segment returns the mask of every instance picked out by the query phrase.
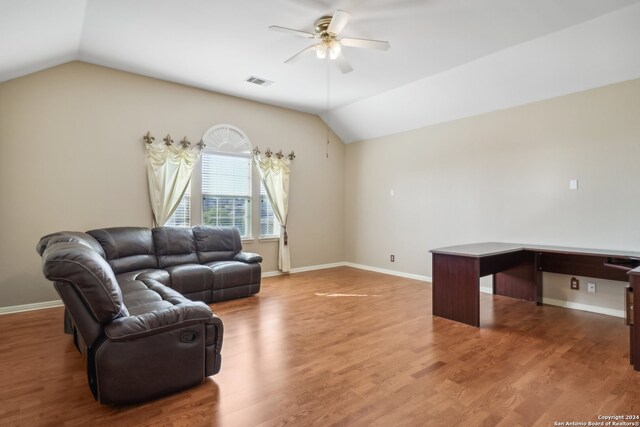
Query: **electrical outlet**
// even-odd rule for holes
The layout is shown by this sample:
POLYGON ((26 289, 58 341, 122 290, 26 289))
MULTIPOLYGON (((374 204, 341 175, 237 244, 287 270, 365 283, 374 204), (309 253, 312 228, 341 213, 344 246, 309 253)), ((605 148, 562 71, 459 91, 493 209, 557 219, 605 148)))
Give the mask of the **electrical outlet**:
POLYGON ((390 262, 395 262, 395 255, 390 255, 390 262))
POLYGON ((592 282, 590 282, 588 283, 588 287, 587 289, 589 293, 596 293, 596 283, 592 282))
POLYGON ((572 190, 577 190, 578 188, 578 180, 576 179, 571 179, 569 182, 569 189, 572 190))
POLYGON ((577 278, 573 277, 572 276, 570 283, 570 285, 571 289, 575 290, 579 290, 579 281, 577 278))

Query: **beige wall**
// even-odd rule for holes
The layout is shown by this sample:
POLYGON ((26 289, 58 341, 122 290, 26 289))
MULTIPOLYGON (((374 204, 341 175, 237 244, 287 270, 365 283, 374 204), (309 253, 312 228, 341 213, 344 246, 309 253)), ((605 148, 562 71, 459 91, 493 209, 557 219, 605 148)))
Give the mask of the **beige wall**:
MULTIPOLYGON (((431 277, 430 248, 482 241, 524 242, 568 246, 622 249, 640 251, 640 79, 571 95, 346 146, 345 252, 347 261, 431 277), (579 190, 570 192, 568 185, 571 178, 579 179, 579 190), (389 263, 389 254, 396 255, 396 263, 389 263)), ((578 293, 569 294, 552 286, 569 287, 566 275, 546 280, 545 297, 572 300, 622 310, 622 290, 608 283, 598 288, 598 294, 585 297, 586 287, 578 293)))
MULTIPOLYGON (((330 159, 325 158, 326 127, 317 116, 301 113, 78 62, 74 62, 0 84, 0 193, 2 208, 0 227, 0 307, 48 301, 58 298, 51 284, 43 278, 35 245, 43 234, 63 230, 85 230, 101 227, 130 225, 152 226, 144 167, 144 149, 141 137, 148 130, 161 139, 168 132, 177 140, 185 136, 196 143, 209 127, 224 123, 236 126, 243 130, 255 145, 288 151, 294 149, 297 156, 292 167, 289 231, 293 268, 343 261, 344 185, 344 145, 338 141, 332 144, 330 159)), ((263 271, 277 270, 277 242, 256 242, 244 248, 264 255, 263 271)))
MULTIPOLYGON (((196 142, 208 127, 226 122, 242 129, 257 146, 296 151, 291 188, 290 227, 293 267, 302 267, 343 261, 426 276, 431 276, 430 248, 455 244, 489 240, 640 250, 640 167, 640 81, 633 81, 364 142, 344 146, 338 141, 331 145, 331 158, 325 159, 325 127, 318 117, 78 62, 74 62, 0 84, 0 184, 2 205, 0 275, 0 307, 54 300, 58 297, 40 272, 40 260, 34 249, 40 235, 65 229, 75 230, 124 225, 151 226, 141 137, 148 129, 158 138, 169 132, 177 139, 186 136, 196 142), (568 191, 568 180, 577 177, 580 190, 568 191), (396 256, 395 264, 388 261, 390 253, 396 256)), ((545 297, 622 310, 622 296, 617 282, 599 281, 597 295, 586 295, 586 281, 579 293, 566 291, 568 278, 558 275, 545 275, 545 297)), ((255 241, 244 246, 265 256, 263 271, 276 271, 277 243, 255 241)))

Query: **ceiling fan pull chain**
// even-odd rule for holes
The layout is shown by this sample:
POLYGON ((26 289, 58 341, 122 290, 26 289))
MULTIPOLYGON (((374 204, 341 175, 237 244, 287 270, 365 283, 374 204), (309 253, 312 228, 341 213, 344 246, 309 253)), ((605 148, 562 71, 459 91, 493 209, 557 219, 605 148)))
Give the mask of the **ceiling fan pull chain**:
POLYGON ((330 72, 329 61, 325 60, 326 64, 327 84, 327 98, 326 96, 327 102, 326 108, 327 124, 327 130, 325 150, 325 156, 327 160, 329 157, 329 153, 330 133, 331 131, 330 124, 330 72))

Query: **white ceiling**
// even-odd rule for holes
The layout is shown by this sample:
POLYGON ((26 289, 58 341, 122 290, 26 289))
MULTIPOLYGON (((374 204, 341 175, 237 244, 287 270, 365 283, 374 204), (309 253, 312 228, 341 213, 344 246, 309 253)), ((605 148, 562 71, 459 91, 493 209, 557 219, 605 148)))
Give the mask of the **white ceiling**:
POLYGON ((640 77, 640 0, 334 0, 0 0, 0 82, 75 59, 307 112, 320 114, 346 143, 370 138, 621 81, 640 77), (344 47, 344 52, 354 67, 353 73, 345 74, 311 54, 293 65, 282 62, 312 42, 267 29, 271 24, 311 31, 316 18, 339 9, 349 11, 353 15, 342 36, 388 40, 392 48, 385 52, 344 47), (270 87, 260 87, 243 81, 252 74, 276 82, 270 87), (332 117, 327 119, 327 76, 330 82, 329 103, 332 117))

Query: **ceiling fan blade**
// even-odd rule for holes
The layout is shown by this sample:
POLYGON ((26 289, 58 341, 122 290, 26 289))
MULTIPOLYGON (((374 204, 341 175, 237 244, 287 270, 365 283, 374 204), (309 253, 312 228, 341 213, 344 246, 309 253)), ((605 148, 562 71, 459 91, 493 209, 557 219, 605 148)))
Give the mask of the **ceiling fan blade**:
POLYGON ((382 50, 387 50, 391 47, 388 41, 372 40, 366 39, 348 38, 344 38, 339 40, 339 41, 343 46, 360 48, 364 48, 382 50))
POLYGON ((349 13, 341 10, 337 10, 334 14, 330 23, 327 29, 328 33, 332 33, 337 35, 341 33, 344 28, 347 24, 351 16, 349 13))
POLYGON ((354 70, 353 69, 353 68, 342 53, 340 53, 335 60, 342 73, 348 73, 354 70))
POLYGON ((272 30, 281 32, 294 35, 296 36, 308 38, 316 38, 315 34, 303 31, 293 29, 274 25, 274 26, 267 27, 272 30))
POLYGON ((299 59, 300 56, 306 52, 310 51, 314 51, 320 46, 322 46, 319 44, 316 44, 309 46, 291 57, 285 61, 283 62, 286 63, 294 62, 299 59))

